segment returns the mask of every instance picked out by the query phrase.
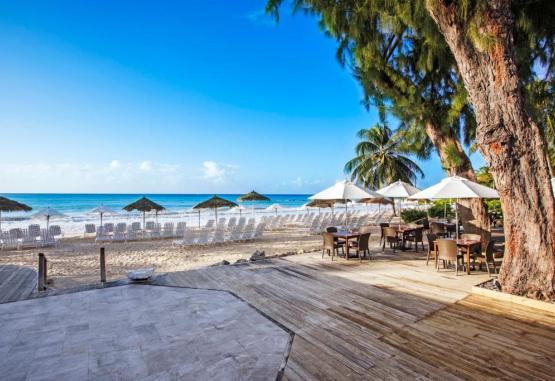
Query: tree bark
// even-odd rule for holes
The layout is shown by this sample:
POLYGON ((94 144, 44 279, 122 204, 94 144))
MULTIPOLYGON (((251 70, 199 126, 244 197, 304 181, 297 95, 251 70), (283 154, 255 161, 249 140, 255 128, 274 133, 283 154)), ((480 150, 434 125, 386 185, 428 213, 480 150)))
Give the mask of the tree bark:
MULTIPOLYGON (((463 148, 458 138, 447 133, 428 120, 425 124, 426 133, 432 142, 438 153, 441 163, 451 177, 455 175, 466 178, 472 181, 476 181, 476 177, 469 158, 463 148), (448 152, 452 153, 456 152, 458 158, 457 163, 452 163, 452 158, 448 156, 448 152)), ((480 234, 482 238, 483 250, 491 238, 491 230, 490 221, 486 205, 483 200, 477 199, 469 199, 467 200, 459 200, 459 215, 463 223, 464 231, 468 233, 480 234)))
POLYGON ((545 150, 545 143, 542 133, 526 112, 523 94, 517 71, 513 40, 514 18, 509 0, 492 0, 485 2, 480 32, 494 37, 486 48, 480 49, 468 38, 468 21, 461 18, 457 1, 447 0, 427 0, 426 6, 455 57, 459 71, 474 107, 477 123, 476 141, 493 175, 496 187, 500 195, 503 212, 506 244, 505 255, 499 279, 504 291, 545 300, 555 299, 555 204, 550 186, 549 171, 545 150))

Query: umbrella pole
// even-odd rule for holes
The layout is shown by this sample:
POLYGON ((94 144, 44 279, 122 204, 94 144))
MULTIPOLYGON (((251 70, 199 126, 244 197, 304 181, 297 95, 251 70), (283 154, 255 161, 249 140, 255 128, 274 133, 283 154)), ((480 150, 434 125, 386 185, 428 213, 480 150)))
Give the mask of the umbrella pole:
POLYGON ((345 221, 348 229, 349 226, 349 222, 348 207, 347 200, 345 200, 345 209, 346 217, 345 221))
POLYGON ((101 211, 100 216, 100 225, 102 228, 103 222, 103 214, 101 211))
POLYGON ((447 221, 447 217, 446 216, 447 214, 446 209, 447 201, 444 201, 444 220, 447 221))
POLYGON ((218 219, 217 212, 217 208, 214 208, 215 214, 215 221, 217 225, 218 219))
POLYGON ((198 227, 200 230, 201 225, 200 218, 200 210, 199 208, 198 215, 198 227))
POLYGON ((456 222, 455 220, 456 226, 456 238, 459 239, 459 231, 458 214, 458 204, 455 200, 455 216, 456 222))
POLYGON ((2 231, 1 226, 1 209, 0 212, 0 233, 2 231))
POLYGON ((143 230, 146 230, 146 213, 147 212, 143 211, 143 230))
POLYGON ((49 227, 49 222, 50 216, 47 216, 47 225, 46 230, 48 235, 49 227))

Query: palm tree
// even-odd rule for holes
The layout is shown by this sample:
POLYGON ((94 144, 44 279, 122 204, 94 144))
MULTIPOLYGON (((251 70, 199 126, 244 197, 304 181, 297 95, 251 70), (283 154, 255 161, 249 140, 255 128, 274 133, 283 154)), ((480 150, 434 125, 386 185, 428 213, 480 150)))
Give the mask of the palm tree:
POLYGON ((410 183, 414 183, 417 176, 424 177, 424 173, 417 164, 405 155, 410 153, 407 147, 403 144, 402 140, 398 135, 393 133, 382 118, 381 122, 376 124, 374 127, 360 130, 357 135, 362 140, 357 145, 355 149, 356 157, 347 162, 345 166, 345 172, 351 174, 351 180, 357 181, 370 188, 379 188, 395 181, 399 180, 410 183))

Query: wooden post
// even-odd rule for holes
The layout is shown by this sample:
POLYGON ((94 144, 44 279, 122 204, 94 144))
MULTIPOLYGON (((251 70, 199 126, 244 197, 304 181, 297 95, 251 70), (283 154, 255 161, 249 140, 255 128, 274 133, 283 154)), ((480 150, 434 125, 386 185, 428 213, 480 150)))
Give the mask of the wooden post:
POLYGON ((100 274, 101 282, 104 283, 106 282, 106 272, 105 253, 105 249, 106 248, 102 247, 100 249, 100 274))
POLYGON ((46 284, 46 273, 45 258, 43 253, 39 253, 38 256, 38 283, 37 287, 38 291, 43 291, 47 288, 45 286, 46 284))

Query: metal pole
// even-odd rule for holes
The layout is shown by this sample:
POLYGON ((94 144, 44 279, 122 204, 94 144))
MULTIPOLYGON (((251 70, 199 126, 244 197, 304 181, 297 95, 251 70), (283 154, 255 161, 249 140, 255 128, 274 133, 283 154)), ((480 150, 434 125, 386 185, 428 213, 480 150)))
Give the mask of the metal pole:
POLYGON ((45 285, 46 281, 45 276, 45 267, 44 254, 39 252, 38 257, 38 282, 37 287, 38 291, 43 291, 46 289, 45 285))
POLYGON ((455 220, 456 226, 456 239, 459 239, 459 231, 458 214, 458 204, 456 200, 455 203, 455 212, 456 222, 455 220))

